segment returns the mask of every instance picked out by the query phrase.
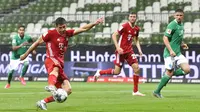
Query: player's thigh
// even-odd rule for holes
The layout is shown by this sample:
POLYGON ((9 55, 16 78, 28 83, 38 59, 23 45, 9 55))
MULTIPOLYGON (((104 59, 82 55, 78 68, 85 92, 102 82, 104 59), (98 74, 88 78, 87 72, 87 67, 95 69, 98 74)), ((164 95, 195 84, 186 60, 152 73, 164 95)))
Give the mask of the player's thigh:
POLYGON ((177 57, 177 64, 185 73, 189 73, 190 72, 190 68, 189 63, 187 58, 184 57, 186 56, 181 55, 177 57))
POLYGON ((49 75, 53 75, 58 76, 59 74, 59 72, 60 66, 58 66, 49 58, 48 57, 45 61, 45 66, 49 75))
POLYGON ((185 56, 181 55, 176 57, 178 67, 179 66, 182 64, 188 64, 189 66, 188 62, 189 63, 187 58, 185 56))
POLYGON ((122 67, 124 62, 124 54, 120 54, 117 52, 115 52, 116 59, 114 60, 114 64, 118 66, 118 67, 122 67))
POLYGON ((128 53, 127 53, 125 57, 126 62, 131 66, 133 65, 131 64, 138 63, 137 57, 136 56, 133 51, 128 53))
POLYGON ((174 69, 174 61, 171 57, 167 57, 163 59, 165 60, 164 61, 165 69, 170 70, 170 71, 174 69))
POLYGON ((12 70, 17 70, 20 64, 20 60, 19 59, 17 60, 10 60, 9 69, 12 70))

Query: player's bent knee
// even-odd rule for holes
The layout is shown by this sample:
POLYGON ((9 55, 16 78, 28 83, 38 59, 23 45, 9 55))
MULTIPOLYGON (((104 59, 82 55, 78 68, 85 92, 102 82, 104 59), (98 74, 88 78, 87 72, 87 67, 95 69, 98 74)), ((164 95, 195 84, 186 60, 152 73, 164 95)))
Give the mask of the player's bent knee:
POLYGON ((184 70, 185 74, 189 74, 190 73, 190 69, 186 69, 184 70))
POLYGON ((136 74, 140 74, 140 70, 139 67, 135 69, 134 70, 135 75, 136 74))
POLYGON ((114 70, 113 76, 114 75, 119 75, 121 71, 117 70, 114 70))

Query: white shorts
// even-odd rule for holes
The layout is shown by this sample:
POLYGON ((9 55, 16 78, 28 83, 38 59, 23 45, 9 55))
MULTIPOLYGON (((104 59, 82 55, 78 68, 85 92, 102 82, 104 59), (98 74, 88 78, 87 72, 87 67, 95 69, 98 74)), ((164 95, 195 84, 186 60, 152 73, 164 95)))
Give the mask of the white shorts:
POLYGON ((184 56, 182 54, 178 56, 175 56, 173 59, 172 57, 168 57, 164 58, 165 64, 165 68, 169 70, 175 69, 173 68, 176 66, 178 66, 183 63, 188 63, 188 59, 184 58, 186 57, 184 56))
POLYGON ((28 56, 27 58, 21 61, 20 60, 20 59, 15 60, 11 59, 10 58, 9 70, 17 70, 20 64, 23 64, 24 62, 28 62, 29 65, 29 63, 28 56))

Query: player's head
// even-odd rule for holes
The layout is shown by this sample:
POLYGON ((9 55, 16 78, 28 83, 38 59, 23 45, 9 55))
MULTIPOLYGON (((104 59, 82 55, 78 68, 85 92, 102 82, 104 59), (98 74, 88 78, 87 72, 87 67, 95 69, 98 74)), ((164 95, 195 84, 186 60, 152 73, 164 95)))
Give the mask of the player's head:
POLYGON ((55 21, 56 28, 59 33, 62 33, 65 29, 66 31, 66 20, 64 18, 60 17, 58 17, 55 21))
POLYGON ((129 15, 128 20, 129 18, 129 22, 133 24, 133 22, 134 24, 137 18, 137 13, 133 12, 130 12, 129 15))
POLYGON ((182 21, 184 17, 184 13, 182 9, 178 9, 175 11, 174 18, 175 18, 177 22, 181 22, 182 21))
POLYGON ((19 37, 23 37, 25 32, 25 26, 24 25, 20 25, 18 28, 18 34, 21 36, 19 37))

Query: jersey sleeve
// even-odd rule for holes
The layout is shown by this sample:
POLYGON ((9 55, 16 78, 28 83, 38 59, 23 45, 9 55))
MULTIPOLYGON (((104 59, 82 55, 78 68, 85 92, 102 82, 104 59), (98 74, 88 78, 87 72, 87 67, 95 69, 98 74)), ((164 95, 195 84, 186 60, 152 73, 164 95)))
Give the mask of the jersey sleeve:
POLYGON ((124 25, 121 25, 119 29, 116 31, 121 35, 124 31, 124 25))
POLYGON ((50 40, 50 36, 49 35, 50 31, 46 32, 42 35, 42 38, 44 42, 48 42, 50 40))
POLYGON ((17 46, 17 40, 15 35, 12 39, 12 46, 17 46))
POLYGON ((168 24, 167 28, 164 34, 166 36, 169 38, 171 38, 175 30, 175 25, 173 23, 169 23, 171 24, 168 24))
POLYGON ((73 36, 74 35, 74 31, 76 30, 73 29, 69 29, 71 30, 66 30, 67 37, 69 37, 69 38, 73 36))

